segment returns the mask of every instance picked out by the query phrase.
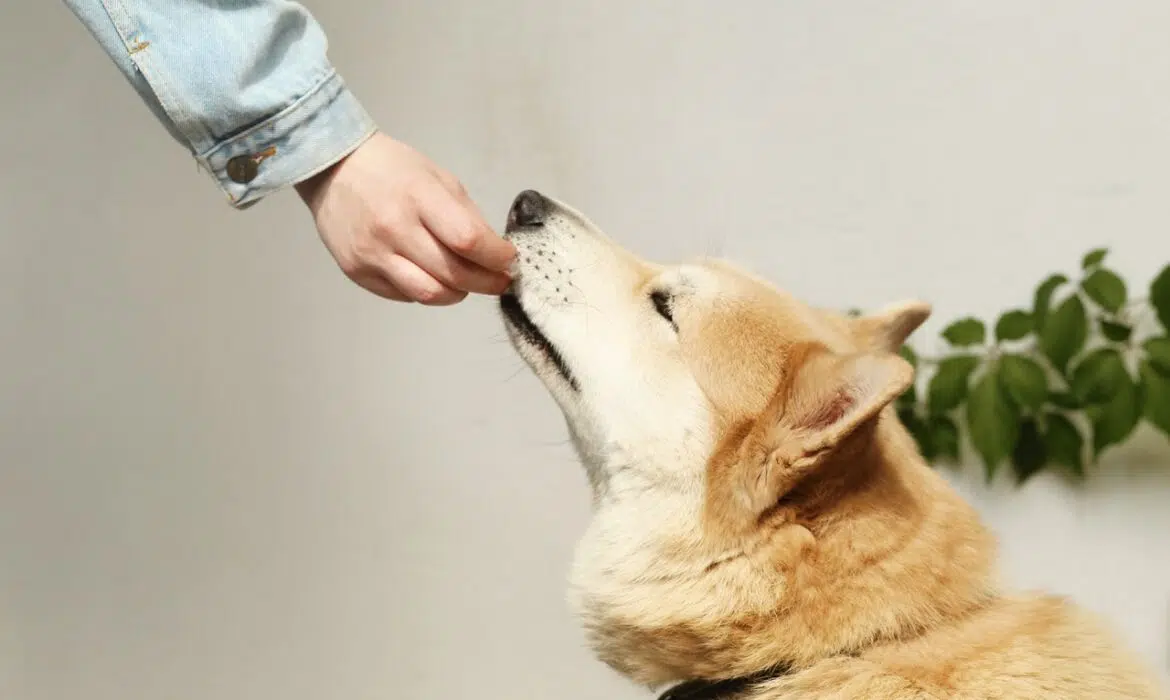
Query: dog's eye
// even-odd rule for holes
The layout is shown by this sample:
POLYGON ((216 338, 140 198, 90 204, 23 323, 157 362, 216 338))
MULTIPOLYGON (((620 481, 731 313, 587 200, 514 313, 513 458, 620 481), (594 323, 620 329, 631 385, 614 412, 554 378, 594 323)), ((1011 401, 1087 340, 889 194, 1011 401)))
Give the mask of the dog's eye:
POLYGON ((666 320, 677 330, 672 311, 671 296, 666 292, 660 290, 650 293, 650 299, 657 313, 666 320))

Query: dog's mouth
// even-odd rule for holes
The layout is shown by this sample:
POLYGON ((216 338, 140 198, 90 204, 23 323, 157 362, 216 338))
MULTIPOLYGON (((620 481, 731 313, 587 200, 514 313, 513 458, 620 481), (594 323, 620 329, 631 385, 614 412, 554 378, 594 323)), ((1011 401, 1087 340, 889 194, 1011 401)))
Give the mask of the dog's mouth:
POLYGON ((518 297, 510 291, 501 295, 499 303, 503 316, 523 341, 538 351, 551 364, 566 383, 575 391, 579 391, 579 385, 560 352, 557 348, 531 319, 524 309, 518 297))

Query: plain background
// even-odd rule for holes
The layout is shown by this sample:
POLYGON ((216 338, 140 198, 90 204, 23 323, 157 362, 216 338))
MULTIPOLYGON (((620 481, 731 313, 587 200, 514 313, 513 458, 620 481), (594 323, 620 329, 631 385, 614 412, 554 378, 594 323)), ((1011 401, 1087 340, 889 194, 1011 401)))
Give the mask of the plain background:
MULTIPOLYGON (((554 405, 507 347, 489 299, 438 310, 384 304, 346 281, 328 258, 296 196, 284 192, 246 213, 235 212, 160 127, 63 4, 37 1, 0 12, 0 628, 0 697, 16 700, 316 700, 323 698, 645 698, 591 658, 563 602, 565 569, 587 517, 587 492, 554 405)), ((383 126, 458 174, 498 224, 515 192, 532 186, 574 203, 633 250, 664 261, 713 252, 739 261, 817 304, 872 307, 904 296, 928 299, 938 311, 918 341, 930 351, 945 320, 1026 305, 1036 282, 1054 269, 1072 270, 1086 249, 1106 244, 1124 278, 1143 288, 1170 256, 1170 7, 1164 0, 932 0, 832 3, 762 0, 557 3, 538 0, 329 1, 309 4, 329 32, 335 63, 383 126)), ((1170 593, 1170 447, 1147 432, 1108 458, 1084 488, 1043 476, 1016 492, 1006 478, 986 487, 975 471, 953 476, 1003 537, 1005 573, 1015 585, 1050 587, 1108 615, 1128 641, 1165 673, 1170 593)))

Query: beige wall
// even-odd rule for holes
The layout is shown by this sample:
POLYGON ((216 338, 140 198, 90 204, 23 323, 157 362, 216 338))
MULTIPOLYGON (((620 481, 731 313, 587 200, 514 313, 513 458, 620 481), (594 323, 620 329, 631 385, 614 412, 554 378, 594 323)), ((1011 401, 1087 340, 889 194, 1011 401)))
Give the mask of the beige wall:
MULTIPOLYGON (((552 403, 507 348, 489 301, 436 311, 387 305, 359 291, 337 274, 294 197, 283 194, 244 214, 231 211, 58 2, 28 2, 0 13, 0 622, 0 697, 24 700, 318 700, 322 698, 643 698, 590 658, 562 602, 565 567, 587 514, 586 492, 552 403)), ((1114 264, 1143 285, 1170 256, 1170 7, 1165 1, 1030 0, 801 3, 765 0, 551 3, 534 0, 393 2, 330 1, 311 5, 332 36, 334 59, 382 124, 460 174, 497 222, 514 192, 530 185, 572 201, 639 252, 667 260, 714 251, 744 262, 815 302, 853 307, 914 295, 934 301, 939 313, 923 338, 960 313, 993 313, 1029 299, 1033 283, 1096 244, 1112 245, 1114 264)), ((1042 477, 1021 493, 957 476, 1004 537, 1009 578, 1070 593, 1109 616, 1153 663, 1166 668, 1170 580, 1170 450, 1152 436, 1111 460, 1083 493, 1042 477)))

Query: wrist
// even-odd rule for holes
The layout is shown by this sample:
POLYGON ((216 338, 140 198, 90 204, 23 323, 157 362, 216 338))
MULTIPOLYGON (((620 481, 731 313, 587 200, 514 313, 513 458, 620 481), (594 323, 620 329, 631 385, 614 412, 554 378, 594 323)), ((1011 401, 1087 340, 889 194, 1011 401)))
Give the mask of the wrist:
POLYGON ((344 159, 303 180, 294 184, 294 188, 304 203, 311 208, 315 208, 315 204, 319 198, 321 193, 340 165, 344 159))
POLYGON ((371 137, 375 137, 379 132, 374 131, 370 136, 360 142, 351 150, 329 165, 298 182, 294 183, 293 187, 305 204, 315 211, 317 205, 335 178, 349 159, 369 142, 371 137))

